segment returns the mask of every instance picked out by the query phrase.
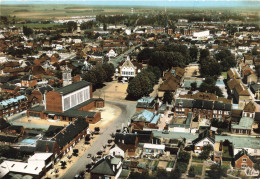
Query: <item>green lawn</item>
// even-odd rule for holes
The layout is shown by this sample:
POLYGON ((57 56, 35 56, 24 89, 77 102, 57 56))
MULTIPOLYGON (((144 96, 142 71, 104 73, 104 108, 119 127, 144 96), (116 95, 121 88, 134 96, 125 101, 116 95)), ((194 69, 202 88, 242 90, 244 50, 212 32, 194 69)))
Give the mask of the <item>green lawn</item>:
POLYGON ((224 76, 225 79, 227 79, 227 72, 222 72, 221 75, 224 76))
POLYGON ((17 24, 14 26, 19 27, 27 26, 29 28, 46 28, 58 26, 56 27, 61 27, 64 25, 60 24, 56 24, 58 23, 52 24, 48 24, 34 23, 30 24, 32 23, 28 24, 17 24))
POLYGON ((195 175, 201 175, 202 174, 202 170, 203 166, 201 165, 193 165, 194 169, 195 175))
POLYGON ((224 161, 225 159, 229 161, 232 159, 232 155, 231 157, 229 150, 229 147, 232 147, 230 146, 223 146, 223 153, 222 156, 224 161))

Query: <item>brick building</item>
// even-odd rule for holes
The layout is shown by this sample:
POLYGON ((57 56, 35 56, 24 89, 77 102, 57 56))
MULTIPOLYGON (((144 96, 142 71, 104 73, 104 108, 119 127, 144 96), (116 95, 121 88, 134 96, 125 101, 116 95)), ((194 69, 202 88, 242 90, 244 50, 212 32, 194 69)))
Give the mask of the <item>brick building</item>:
POLYGON ((32 108, 27 111, 27 116, 35 117, 43 119, 61 120, 66 121, 72 121, 79 117, 84 117, 88 123, 94 123, 98 122, 101 118, 101 112, 90 112, 91 109, 104 107, 104 100, 99 98, 92 98, 92 87, 91 83, 84 81, 79 81, 54 91, 51 91, 45 94, 45 104, 41 106, 41 105, 32 108))
POLYGON ((12 116, 13 115, 27 109, 27 100, 26 96, 22 95, 20 96, 19 96, 5 100, 1 101, 0 104, 0 118, 12 116))
POLYGON ((249 167, 253 167, 254 163, 253 164, 253 159, 248 153, 246 150, 242 149, 240 152, 235 155, 234 159, 234 163, 235 167, 239 169, 249 167))

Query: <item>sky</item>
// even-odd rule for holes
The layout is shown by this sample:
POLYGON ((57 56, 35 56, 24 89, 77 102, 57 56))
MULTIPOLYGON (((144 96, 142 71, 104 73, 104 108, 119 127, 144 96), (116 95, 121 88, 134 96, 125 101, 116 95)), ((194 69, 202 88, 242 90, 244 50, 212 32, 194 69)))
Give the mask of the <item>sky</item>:
POLYGON ((260 9, 260 0, 0 0, 0 4, 73 4, 92 5, 113 6, 149 6, 170 7, 259 7, 260 9))

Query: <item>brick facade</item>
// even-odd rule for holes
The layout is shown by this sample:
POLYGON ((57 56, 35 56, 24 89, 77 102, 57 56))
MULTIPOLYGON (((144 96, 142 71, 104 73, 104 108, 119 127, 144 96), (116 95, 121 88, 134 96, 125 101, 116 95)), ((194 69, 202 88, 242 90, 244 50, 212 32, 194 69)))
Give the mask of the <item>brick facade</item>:
POLYGON ((235 161, 235 167, 241 169, 242 168, 249 167, 253 167, 253 163, 251 159, 245 154, 244 155, 240 157, 240 158, 235 161))
POLYGON ((46 96, 46 110, 48 111, 59 112, 63 112, 62 107, 62 97, 59 93, 54 91, 51 91, 47 93, 46 96))

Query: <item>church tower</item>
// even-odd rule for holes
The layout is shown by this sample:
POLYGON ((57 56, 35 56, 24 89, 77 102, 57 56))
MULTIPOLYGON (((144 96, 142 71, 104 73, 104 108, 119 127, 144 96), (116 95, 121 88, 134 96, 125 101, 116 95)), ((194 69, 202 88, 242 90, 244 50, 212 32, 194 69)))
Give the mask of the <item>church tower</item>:
POLYGON ((72 83, 71 70, 66 66, 64 71, 63 72, 62 76, 63 78, 63 86, 66 86, 71 84, 72 83))

